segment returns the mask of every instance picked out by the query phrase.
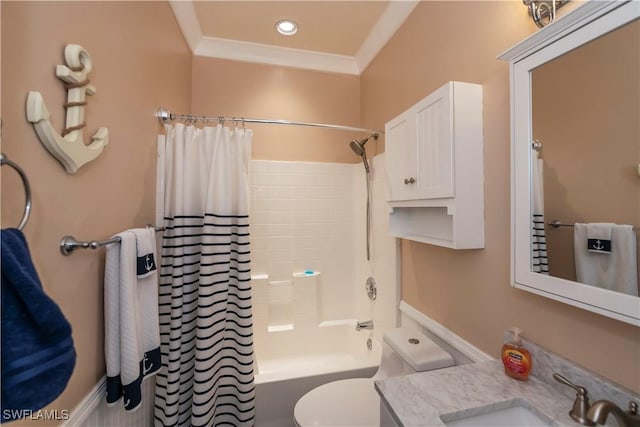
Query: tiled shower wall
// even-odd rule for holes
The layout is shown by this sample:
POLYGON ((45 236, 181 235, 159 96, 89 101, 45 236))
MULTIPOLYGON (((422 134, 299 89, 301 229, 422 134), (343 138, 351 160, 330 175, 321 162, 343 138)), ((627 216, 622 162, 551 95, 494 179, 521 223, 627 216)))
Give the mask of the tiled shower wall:
MULTIPOLYGON (((364 213, 356 220, 355 207, 361 204, 364 194, 357 191, 356 178, 364 179, 364 170, 357 169, 353 164, 290 162, 253 160, 251 164, 251 261, 252 276, 268 275, 268 281, 274 289, 279 283, 284 288, 291 283, 293 274, 308 271, 320 272, 318 280, 318 321, 354 318, 354 297, 353 293, 356 227, 364 228, 364 213)), ((259 311, 260 301, 254 301, 256 319, 268 315, 259 311)))
POLYGON ((372 335, 381 339, 383 330, 397 325, 396 310, 399 299, 396 240, 388 233, 388 210, 386 202, 386 185, 383 154, 371 159, 371 210, 372 214, 371 261, 366 260, 366 189, 365 170, 361 163, 345 164, 268 161, 251 161, 251 235, 254 332, 257 354, 264 354, 260 347, 287 341, 284 337, 268 336, 270 330, 276 334, 290 326, 303 334, 294 333, 297 342, 318 324, 339 321, 352 325, 357 320, 374 320, 375 328, 372 335), (378 287, 378 299, 372 302, 366 296, 365 283, 368 276, 374 277, 378 287), (319 272, 319 275, 295 286, 293 275, 306 271, 319 272), (297 288, 304 288, 310 290, 304 299, 297 288))

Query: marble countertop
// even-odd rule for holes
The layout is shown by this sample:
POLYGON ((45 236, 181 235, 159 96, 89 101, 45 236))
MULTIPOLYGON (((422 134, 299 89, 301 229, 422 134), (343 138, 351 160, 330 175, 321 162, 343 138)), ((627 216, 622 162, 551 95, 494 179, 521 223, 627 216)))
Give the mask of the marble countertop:
POLYGON ((445 426, 444 421, 451 421, 515 406, 523 406, 542 418, 549 421, 551 425, 573 427, 580 426, 567 415, 573 404, 573 399, 563 395, 538 379, 530 376, 529 381, 519 381, 505 376, 501 360, 488 361, 375 381, 375 387, 389 411, 399 425, 405 427, 432 426, 445 426))

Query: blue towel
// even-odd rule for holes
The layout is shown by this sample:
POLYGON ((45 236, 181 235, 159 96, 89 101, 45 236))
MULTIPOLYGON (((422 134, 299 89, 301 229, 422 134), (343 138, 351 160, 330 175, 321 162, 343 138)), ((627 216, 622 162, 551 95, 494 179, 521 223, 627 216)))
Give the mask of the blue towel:
POLYGON ((36 411, 44 407, 60 395, 65 388, 75 365, 76 355, 73 345, 70 325, 55 302, 45 294, 30 256, 24 235, 18 229, 5 229, 0 233, 1 249, 1 313, 0 317, 1 349, 1 384, 0 413, 2 422, 28 415, 20 410, 36 411))

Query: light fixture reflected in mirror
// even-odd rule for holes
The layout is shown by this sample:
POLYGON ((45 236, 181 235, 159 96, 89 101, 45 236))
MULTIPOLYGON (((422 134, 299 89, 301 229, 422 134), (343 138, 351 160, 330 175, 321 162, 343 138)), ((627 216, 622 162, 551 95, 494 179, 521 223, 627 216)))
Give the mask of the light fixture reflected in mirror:
POLYGON ((523 2, 528 8, 530 15, 538 27, 542 28, 554 21, 558 9, 566 4, 571 0, 523 0, 523 2))

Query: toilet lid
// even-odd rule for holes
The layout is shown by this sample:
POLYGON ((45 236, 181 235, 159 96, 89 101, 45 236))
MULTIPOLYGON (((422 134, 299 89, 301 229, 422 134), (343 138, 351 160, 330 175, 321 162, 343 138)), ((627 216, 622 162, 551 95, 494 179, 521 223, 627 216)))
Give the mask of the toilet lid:
POLYGON ((378 394, 374 388, 374 384, 372 378, 362 378, 337 381, 325 384, 312 390, 303 396, 296 404, 294 411, 294 417, 297 424, 302 427, 313 426, 378 426, 380 406, 378 394))

